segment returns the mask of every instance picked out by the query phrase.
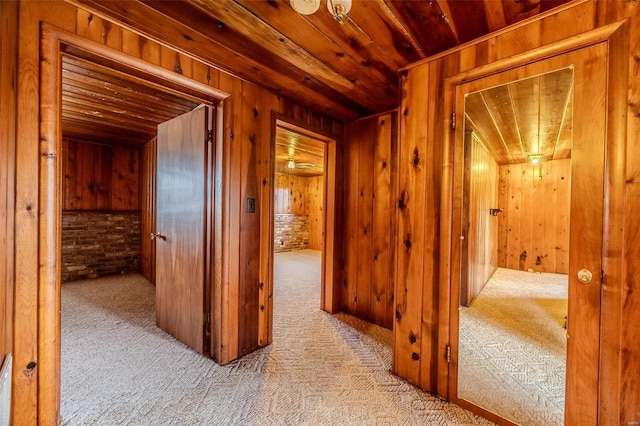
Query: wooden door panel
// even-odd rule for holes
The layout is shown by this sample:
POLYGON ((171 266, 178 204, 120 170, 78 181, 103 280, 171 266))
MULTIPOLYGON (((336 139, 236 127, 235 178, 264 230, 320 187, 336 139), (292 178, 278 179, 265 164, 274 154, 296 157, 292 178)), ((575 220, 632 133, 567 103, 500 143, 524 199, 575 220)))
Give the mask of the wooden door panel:
POLYGON ((203 324, 206 309, 205 296, 206 186, 207 167, 206 158, 208 107, 202 107, 158 125, 156 216, 156 232, 160 234, 156 239, 156 322, 157 326, 200 353, 205 351, 205 331, 203 324))

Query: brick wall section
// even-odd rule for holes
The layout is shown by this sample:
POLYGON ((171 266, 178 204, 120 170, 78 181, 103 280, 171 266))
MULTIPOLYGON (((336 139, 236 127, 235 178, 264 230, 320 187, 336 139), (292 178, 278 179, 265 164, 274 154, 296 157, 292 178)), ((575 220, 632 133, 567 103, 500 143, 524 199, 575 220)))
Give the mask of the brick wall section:
POLYGON ((85 278, 93 278, 98 276, 119 273, 140 271, 140 245, 141 216, 140 212, 63 212, 62 219, 62 282, 85 278))
POLYGON ((280 214, 274 214, 274 252, 281 252, 304 249, 308 247, 309 241, 309 230, 308 215, 280 214))

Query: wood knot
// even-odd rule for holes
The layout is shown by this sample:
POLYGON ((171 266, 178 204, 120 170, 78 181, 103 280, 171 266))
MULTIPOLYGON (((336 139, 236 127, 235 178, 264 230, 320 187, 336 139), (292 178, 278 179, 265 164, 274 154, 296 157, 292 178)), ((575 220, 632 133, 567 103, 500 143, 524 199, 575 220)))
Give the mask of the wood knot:
POLYGON ((412 344, 416 343, 417 339, 414 333, 412 332, 410 332, 409 336, 409 340, 411 344, 412 344))
POLYGON ((397 320, 400 320, 402 316, 401 312, 398 310, 395 311, 395 316, 397 320))
POLYGON ((253 115, 255 118, 258 114, 258 110, 255 108, 253 108, 253 115))
POLYGON ((412 161, 414 166, 418 166, 418 165, 420 161, 419 156, 419 152, 417 147, 415 147, 413 153, 413 159, 412 161))
POLYGON ((414 352, 412 354, 412 359, 416 361, 418 361, 420 358, 419 354, 418 354, 414 352))
POLYGON ((384 163, 383 161, 382 166, 383 169, 387 167, 387 163, 385 161, 384 163))
POLYGON ((407 249, 410 249, 411 248, 411 244, 410 239, 409 241, 408 239, 404 241, 404 244, 407 249))

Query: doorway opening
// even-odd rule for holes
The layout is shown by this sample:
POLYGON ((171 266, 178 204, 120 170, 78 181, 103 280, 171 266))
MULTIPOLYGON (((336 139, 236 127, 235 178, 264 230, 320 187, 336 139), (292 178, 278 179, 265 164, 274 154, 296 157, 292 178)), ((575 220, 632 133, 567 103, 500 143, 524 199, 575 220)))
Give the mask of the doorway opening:
MULTIPOLYGON (((38 395, 41 404, 60 413, 62 359, 65 345, 60 343, 63 332, 60 315, 64 282, 107 275, 118 278, 124 273, 138 287, 145 287, 144 291, 122 292, 123 300, 151 292, 151 301, 145 301, 140 305, 153 307, 155 290, 150 283, 155 278, 155 255, 148 235, 154 231, 155 203, 156 134, 158 124, 191 110, 200 104, 217 105, 227 95, 215 89, 67 33, 44 24, 42 49, 47 60, 42 60, 41 115, 45 126, 41 136, 50 144, 44 149, 59 153, 59 161, 41 165, 41 174, 48 184, 40 200, 47 210, 47 224, 42 227, 43 234, 50 240, 47 259, 56 259, 44 279, 51 283, 39 296, 44 305, 39 328, 54 344, 40 343, 39 349, 46 361, 40 363, 39 368, 45 373, 47 393, 38 395)), ((125 317, 132 312, 116 312, 120 303, 114 299, 88 305, 99 311, 125 317)), ((81 350, 83 345, 72 342, 71 347, 81 350)), ((93 297, 98 290, 83 293, 93 297)), ((79 388, 81 398, 87 395, 79 388)), ((89 359, 95 357, 95 347, 89 359)))
POLYGON ((465 94, 465 113, 462 227, 458 353, 458 397, 517 423, 535 425, 560 425, 564 423, 566 364, 566 325, 568 306, 569 233, 571 183, 571 152, 573 121, 573 67, 562 69, 465 94))
MULTIPOLYGON (((571 154, 554 160, 556 154, 529 152, 516 132, 513 139, 498 135, 499 146, 520 148, 521 163, 511 164, 502 172, 503 179, 511 173, 520 174, 510 182, 520 186, 519 192, 530 191, 528 204, 492 207, 479 202, 483 197, 471 197, 473 186, 465 182, 465 176, 473 176, 472 160, 464 161, 465 148, 478 141, 462 125, 456 130, 454 152, 452 228, 450 238, 451 268, 450 283, 450 367, 448 375, 449 396, 454 402, 499 424, 534 423, 513 413, 520 404, 512 399, 510 412, 473 399, 465 385, 462 357, 475 356, 473 351, 464 352, 463 339, 469 328, 464 328, 464 305, 480 294, 471 306, 480 301, 482 286, 493 271, 486 265, 493 252, 481 241, 490 239, 489 225, 501 215, 508 216, 506 233, 511 229, 514 244, 505 269, 535 270, 554 258, 553 265, 563 267, 550 273, 567 273, 568 286, 547 297, 563 311, 565 293, 568 300, 566 331, 561 314, 545 313, 557 331, 554 339, 559 342, 558 354, 563 352, 562 337, 566 338, 566 380, 555 387, 565 390, 563 403, 561 394, 559 404, 564 410, 557 420, 543 420, 543 424, 572 423, 595 423, 598 409, 598 369, 600 352, 602 247, 603 243, 604 181, 606 142, 606 44, 596 44, 488 75, 483 74, 470 81, 458 82, 452 93, 456 112, 462 118, 473 101, 472 93, 495 88, 505 91, 507 108, 492 108, 486 98, 483 105, 495 128, 507 115, 518 116, 515 102, 522 102, 522 111, 532 104, 536 118, 547 108, 540 102, 519 98, 518 91, 527 78, 534 77, 539 81, 529 86, 528 92, 543 94, 547 91, 565 96, 559 117, 566 116, 568 104, 573 112, 571 144, 559 144, 562 119, 556 121, 554 147, 571 154), (532 226, 556 222, 564 213, 566 225, 534 233, 534 227, 525 239, 516 232, 529 215, 532 226), (542 234, 550 243, 545 252, 536 253, 532 245, 542 234), (556 256, 563 244, 556 239, 566 234, 563 229, 568 229, 568 255, 556 256), (536 180, 544 188, 549 185, 551 195, 532 197, 536 180), (562 74, 566 81, 572 81, 572 88, 559 90, 562 74), (544 154, 537 166, 529 163, 537 154, 544 154), (479 278, 480 286, 471 281, 472 272, 479 278), (486 255, 478 262, 474 260, 483 249, 486 255), (479 218, 485 216, 471 228, 472 216, 479 218), (583 278, 585 272, 591 272, 591 279, 583 278)), ((533 141, 547 141, 542 126, 546 121, 542 115, 532 128, 533 141)), ((505 376, 512 365, 502 357, 497 376, 505 376)), ((520 375, 530 382, 536 380, 535 374, 527 374, 528 362, 523 362, 520 375)), ((538 340, 544 331, 532 332, 528 327, 518 334, 538 340)), ((475 151, 489 159, 500 157, 489 153, 493 145, 488 145, 475 151)), ((502 196, 510 203, 515 197, 505 184, 502 196)), ((515 345, 506 342, 499 352, 508 355, 515 345)), ((540 292, 530 298, 538 307, 549 303, 540 303, 540 292)), ((484 385, 476 377, 469 386, 477 390, 484 385)), ((529 356, 540 351, 539 341, 528 350, 529 356)), ((516 303, 503 294, 501 300, 512 308, 516 303)), ((487 170, 478 167, 478 175, 489 181, 487 170)), ((561 372, 550 370, 545 375, 561 377, 561 372)), ((506 249, 511 245, 503 240, 497 247, 506 249)), ((542 309, 535 316, 536 321, 543 316, 542 309)), ((483 391, 492 394, 487 385, 483 391)), ((489 197, 485 190, 479 194, 489 197)))
POLYGON ((326 176, 326 144, 313 133, 304 133, 276 124, 275 133, 275 159, 273 227, 273 262, 274 326, 276 334, 281 324, 278 307, 282 303, 297 303, 306 305, 311 309, 319 309, 321 304, 322 272, 323 260, 326 256, 324 243, 326 176))

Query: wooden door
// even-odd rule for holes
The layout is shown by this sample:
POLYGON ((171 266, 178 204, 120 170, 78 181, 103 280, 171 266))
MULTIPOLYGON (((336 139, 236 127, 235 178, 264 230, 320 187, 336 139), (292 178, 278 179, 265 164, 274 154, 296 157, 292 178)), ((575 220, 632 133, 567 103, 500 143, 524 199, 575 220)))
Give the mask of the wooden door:
MULTIPOLYGON (((568 283, 568 312, 565 417, 565 424, 596 425, 598 418, 599 370, 601 305, 601 283, 603 235, 603 217, 605 197, 606 114, 607 66, 607 43, 597 44, 459 85, 455 91, 456 115, 464 118, 464 100, 466 94, 567 67, 574 67, 573 136, 571 150, 571 179, 570 244, 568 283), (594 277, 589 283, 582 283, 577 274, 583 269, 590 270, 594 277)), ((463 203, 463 162, 464 126, 460 125, 456 130, 454 178, 453 220, 451 292, 451 368, 449 372, 449 390, 452 401, 503 424, 512 424, 473 404, 458 398, 458 373, 457 369, 459 328, 458 306, 460 294, 460 271, 464 269, 460 252, 461 244, 457 237, 462 234, 464 221, 461 207, 463 203)))
POLYGON ((156 234, 151 236, 156 239, 156 323, 160 328, 200 353, 207 352, 205 341, 208 331, 205 325, 209 310, 206 298, 208 290, 208 253, 207 248, 208 234, 207 213, 210 188, 207 184, 211 151, 208 146, 210 120, 210 107, 199 107, 193 111, 158 125, 156 192, 156 234))

